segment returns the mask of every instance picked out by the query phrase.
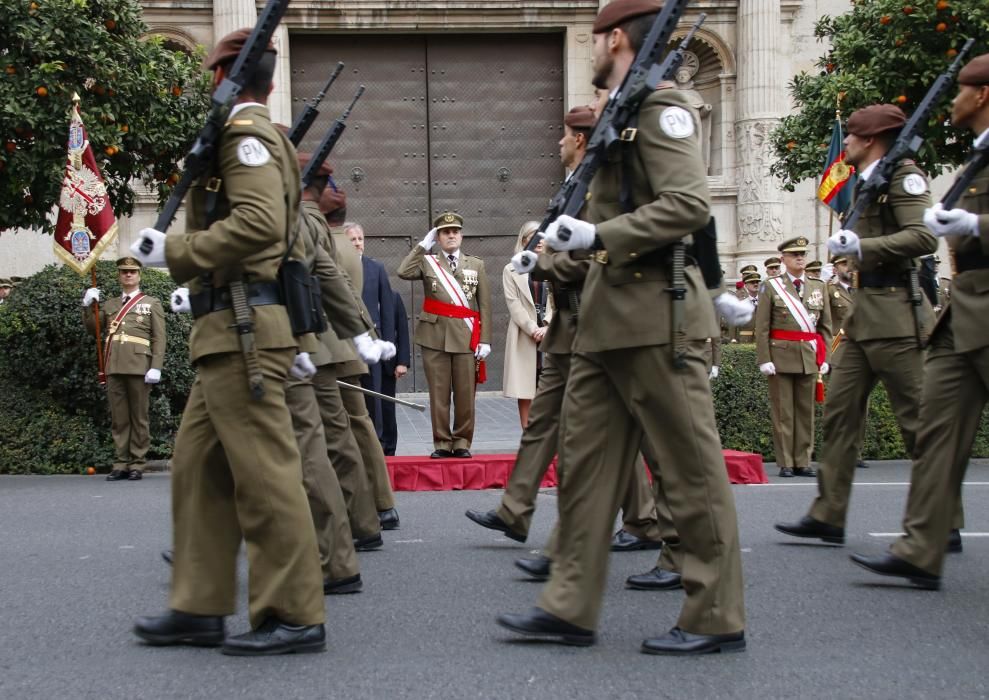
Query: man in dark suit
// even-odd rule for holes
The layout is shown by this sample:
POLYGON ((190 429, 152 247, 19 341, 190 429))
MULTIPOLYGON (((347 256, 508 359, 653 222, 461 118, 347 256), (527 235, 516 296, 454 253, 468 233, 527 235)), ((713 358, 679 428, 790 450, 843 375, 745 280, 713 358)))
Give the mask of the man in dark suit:
MULTIPOLYGON (((411 354, 408 318, 404 304, 399 293, 393 290, 394 328, 394 341, 397 351, 395 357, 390 360, 382 362, 381 377, 382 375, 381 392, 393 398, 396 394, 396 381, 406 375, 411 364, 411 354)), ((391 456, 395 455, 397 446, 397 428, 395 404, 387 401, 381 401, 382 435, 381 440, 385 455, 391 456)))
MULTIPOLYGON (((395 343, 394 329, 395 323, 393 301, 394 295, 389 282, 387 272, 382 263, 365 255, 364 244, 364 232, 361 225, 355 222, 345 224, 344 231, 361 256, 363 275, 362 298, 370 314, 379 338, 395 343)), ((383 436, 382 401, 366 394, 365 398, 369 415, 373 420, 377 436, 381 441, 383 436)), ((361 383, 364 388, 382 393, 383 379, 383 370, 380 363, 369 367, 370 373, 361 376, 361 383)))

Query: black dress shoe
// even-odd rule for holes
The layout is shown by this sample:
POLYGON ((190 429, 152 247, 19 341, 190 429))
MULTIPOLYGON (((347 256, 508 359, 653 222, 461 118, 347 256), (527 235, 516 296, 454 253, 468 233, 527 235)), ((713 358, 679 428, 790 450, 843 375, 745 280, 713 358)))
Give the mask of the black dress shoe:
POLYGON ((794 477, 817 477, 817 472, 813 468, 809 467, 795 467, 792 472, 794 477))
POLYGON ((137 636, 148 644, 156 646, 175 645, 216 646, 224 643, 224 618, 220 616, 203 616, 190 614, 170 609, 164 616, 140 617, 135 622, 134 631, 137 636))
POLYGON ((623 552, 647 550, 657 550, 662 548, 662 542, 640 538, 630 533, 624 529, 620 529, 613 537, 611 541, 610 550, 614 552, 623 552))
POLYGON ((930 590, 939 590, 941 577, 929 573, 892 554, 887 553, 880 556, 868 556, 857 554, 850 555, 851 560, 861 567, 880 575, 905 578, 918 587, 930 590))
POLYGON ((499 625, 514 632, 546 641, 576 646, 591 646, 595 641, 595 633, 591 630, 587 630, 573 625, 535 606, 526 614, 503 614, 498 616, 497 621, 499 625))
POLYGON ((845 538, 844 529, 818 521, 808 516, 804 516, 798 523, 778 523, 774 526, 776 530, 782 533, 796 537, 820 539, 825 542, 835 544, 844 544, 845 538))
POLYGON ((128 474, 128 480, 133 481, 141 480, 144 477, 141 471, 135 469, 131 469, 128 474))
POLYGON ((173 564, 174 550, 169 549, 167 550, 162 550, 161 555, 162 559, 170 566, 173 564))
POLYGON ((956 529, 952 529, 949 533, 947 545, 947 552, 952 553, 961 553, 963 550, 962 540, 960 530, 956 529))
POLYGON ((470 450, 465 448, 459 448, 452 451, 455 458, 461 458, 468 459, 472 457, 470 450))
POLYGON ((324 624, 308 625, 290 625, 272 617, 267 620, 255 630, 247 633, 229 638, 224 642, 221 652, 226 655, 245 656, 257 656, 296 653, 310 653, 326 651, 326 637, 324 624))
POLYGON ((869 465, 863 461, 862 460, 858 460, 856 464, 856 468, 861 469, 865 469, 869 468, 869 465))
POLYGON ((437 449, 429 456, 433 459, 450 458, 454 456, 453 452, 449 450, 443 449, 437 449))
POLYGON ((400 521, 399 516, 395 508, 382 511, 378 511, 379 522, 382 530, 395 530, 399 529, 400 521))
POLYGON ((781 467, 778 474, 779 477, 784 477, 788 478, 794 476, 794 470, 788 467, 781 467))
POLYGON ((354 538, 354 546, 356 551, 370 551, 378 549, 383 546, 383 540, 380 532, 377 534, 361 538, 354 538))
POLYGON ((549 578, 552 561, 549 557, 539 555, 535 557, 515 559, 514 565, 533 579, 540 581, 544 581, 549 578))
POLYGON ((641 651, 647 654, 662 655, 666 654, 675 655, 695 655, 719 652, 723 653, 744 651, 746 647, 744 631, 729 634, 707 635, 699 635, 686 632, 678 627, 674 627, 666 634, 659 638, 647 639, 642 643, 641 651))
POLYGON ((323 589, 324 595, 339 594, 350 594, 362 592, 362 580, 360 574, 341 579, 325 580, 323 584, 323 589))
POLYGON ((115 481, 124 480, 128 478, 128 472, 124 470, 113 469, 106 477, 105 480, 108 481, 115 481))
POLYGON ((683 588, 682 583, 681 574, 665 570, 655 566, 651 571, 643 574, 633 575, 626 579, 626 587, 631 589, 642 590, 673 590, 683 588))
POLYGON ((527 534, 521 534, 514 531, 500 518, 494 510, 486 511, 467 510, 465 514, 472 521, 486 528, 499 531, 505 534, 506 537, 519 542, 525 542, 527 538, 527 534))

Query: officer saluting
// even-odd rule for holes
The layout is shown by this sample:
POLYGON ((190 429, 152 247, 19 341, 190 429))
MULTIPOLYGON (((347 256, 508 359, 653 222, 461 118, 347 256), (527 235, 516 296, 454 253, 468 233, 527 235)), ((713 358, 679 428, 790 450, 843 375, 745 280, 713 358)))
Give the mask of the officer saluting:
POLYGON ((433 458, 469 457, 474 430, 476 361, 483 361, 490 352, 490 324, 491 310, 490 291, 483 260, 461 252, 463 219, 459 214, 447 212, 436 217, 431 230, 403 261, 397 275, 404 280, 422 280, 425 294, 424 304, 415 327, 414 342, 420 346, 429 390, 434 447, 433 458), (450 424, 450 400, 453 395, 454 413, 452 431, 450 424), (440 251, 435 254, 428 254, 438 242, 440 251))
MULTIPOLYGON (((299 212, 300 175, 293 146, 272 124, 265 103, 272 86, 276 50, 269 44, 251 80, 242 91, 217 144, 215 172, 206 172, 187 200, 187 232, 168 235, 146 228, 131 250, 147 264, 167 264, 172 277, 189 287, 189 304, 195 320, 190 339, 190 358, 197 372, 175 443, 172 479, 174 554, 169 611, 162 616, 138 618, 134 633, 149 644, 223 645, 223 653, 240 655, 325 651, 322 578, 313 524, 303 486, 300 458, 285 400, 285 382, 297 354, 297 342, 278 291, 277 272, 299 212), (247 544, 250 633, 225 639, 223 617, 235 612, 237 556, 242 538, 247 544), (232 307, 231 283, 247 286, 256 350, 242 353, 232 307), (248 375, 255 379, 259 368, 264 393, 249 390, 248 375), (151 250, 147 255, 140 253, 142 243, 151 250)), ((220 86, 252 30, 243 28, 226 36, 214 48, 204 64, 214 72, 214 86, 220 86)))

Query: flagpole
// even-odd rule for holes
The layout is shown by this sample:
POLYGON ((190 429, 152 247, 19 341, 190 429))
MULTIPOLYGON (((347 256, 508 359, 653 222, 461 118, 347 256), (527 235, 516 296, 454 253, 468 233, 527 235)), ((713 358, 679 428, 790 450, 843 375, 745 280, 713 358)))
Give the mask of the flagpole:
MULTIPOLYGON (((96 345, 97 351, 98 373, 98 380, 101 385, 106 385, 106 380, 100 318, 99 302, 98 297, 92 304, 94 312, 96 345)), ((91 284, 93 288, 97 287, 96 267, 95 262, 90 271, 91 273, 91 284)))
MULTIPOLYGON (((841 114, 840 105, 845 93, 842 90, 837 93, 836 99, 835 120, 840 124, 841 120, 840 118, 841 114)), ((829 214, 829 220, 828 237, 830 238, 833 233, 833 226, 835 218, 835 212, 833 208, 829 206, 828 208, 829 214)))

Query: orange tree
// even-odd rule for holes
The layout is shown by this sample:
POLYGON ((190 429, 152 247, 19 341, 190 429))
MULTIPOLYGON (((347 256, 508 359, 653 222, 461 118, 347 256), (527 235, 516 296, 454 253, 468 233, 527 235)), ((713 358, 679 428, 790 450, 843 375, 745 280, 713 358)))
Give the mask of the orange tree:
MULTIPOLYGON (((839 97, 843 115, 871 103, 892 103, 900 105, 908 115, 920 101, 939 73, 946 69, 968 37, 977 39, 968 58, 989 52, 989 2, 985 0, 852 0, 851 11, 836 17, 824 16, 815 24, 815 35, 831 47, 817 62, 817 73, 800 72, 788 85, 797 112, 784 118, 772 137, 777 159, 771 169, 791 191, 800 180, 821 175, 839 97)), ((953 89, 934 110, 924 132, 925 143, 917 157, 918 164, 933 176, 962 161, 971 139, 949 124, 950 102, 955 93, 953 89)))
POLYGON ((16 227, 52 230, 49 214, 57 199, 65 165, 69 110, 74 92, 81 97, 81 112, 117 216, 131 212, 134 201, 133 181, 140 180, 164 197, 177 178, 178 165, 203 121, 208 107, 209 87, 201 68, 201 56, 170 49, 160 37, 150 36, 136 0, 4 0, 0 5, 0 201, 0 229, 16 227))

